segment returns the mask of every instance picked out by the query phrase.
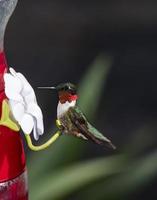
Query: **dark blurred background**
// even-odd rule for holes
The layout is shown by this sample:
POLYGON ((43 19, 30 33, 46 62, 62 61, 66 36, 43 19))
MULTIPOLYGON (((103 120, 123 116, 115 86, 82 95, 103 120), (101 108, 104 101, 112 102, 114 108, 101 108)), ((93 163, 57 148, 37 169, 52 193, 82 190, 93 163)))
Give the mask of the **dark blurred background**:
MULTIPOLYGON (((152 0, 148 1, 128 1, 109 0, 99 1, 79 0, 75 1, 69 0, 64 1, 62 0, 20 0, 13 16, 9 23, 5 37, 5 47, 7 54, 9 65, 14 67, 25 75, 35 89, 40 86, 52 86, 62 82, 69 81, 79 85, 82 78, 96 58, 102 53, 112 57, 112 64, 99 104, 95 121, 96 126, 105 132, 108 137, 110 137, 117 147, 117 152, 123 152, 123 148, 130 145, 130 138, 134 137, 140 128, 149 126, 144 137, 141 133, 138 139, 137 146, 143 143, 143 137, 149 140, 149 144, 140 154, 145 156, 155 150, 157 143, 156 138, 157 124, 156 126, 157 114, 157 43, 157 2, 152 0)), ((46 130, 49 130, 56 115, 57 95, 49 91, 40 91, 36 90, 38 102, 41 106, 44 114, 44 119, 46 130)), ((153 179, 147 185, 125 199, 137 200, 144 199, 157 199, 156 188, 157 182, 155 179, 156 173, 153 179)), ((105 150, 97 148, 92 144, 86 144, 86 154, 80 158, 84 160, 103 156, 105 150)), ((73 194, 63 199, 79 199, 78 195, 79 191, 73 194)), ((104 196, 96 199, 106 199, 104 196)), ((80 191, 83 194, 85 188, 80 191)), ((105 153, 111 155, 112 152, 105 153)))

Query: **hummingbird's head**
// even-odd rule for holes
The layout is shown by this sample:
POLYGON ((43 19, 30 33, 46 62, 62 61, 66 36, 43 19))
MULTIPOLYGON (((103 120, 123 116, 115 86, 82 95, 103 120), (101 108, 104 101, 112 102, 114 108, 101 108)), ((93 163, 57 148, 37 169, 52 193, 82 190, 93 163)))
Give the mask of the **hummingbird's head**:
POLYGON ((71 83, 67 82, 69 83, 62 83, 55 87, 38 87, 41 89, 53 89, 57 90, 59 98, 60 103, 64 104, 64 103, 68 102, 70 103, 77 100, 78 98, 77 93, 77 89, 75 85, 71 83))
POLYGON ((75 85, 71 83, 62 83, 55 87, 55 88, 58 92, 59 100, 62 104, 68 101, 69 102, 76 101, 78 98, 77 93, 77 89, 75 85))

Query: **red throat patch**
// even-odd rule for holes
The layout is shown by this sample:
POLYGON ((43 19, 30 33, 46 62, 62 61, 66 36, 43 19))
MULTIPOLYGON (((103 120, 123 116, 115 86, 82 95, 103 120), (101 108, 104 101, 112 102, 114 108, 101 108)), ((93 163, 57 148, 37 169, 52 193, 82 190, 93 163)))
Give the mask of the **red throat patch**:
POLYGON ((74 101, 78 99, 78 96, 77 95, 73 95, 67 92, 60 92, 59 95, 59 100, 63 105, 67 100, 70 104, 73 100, 74 101))

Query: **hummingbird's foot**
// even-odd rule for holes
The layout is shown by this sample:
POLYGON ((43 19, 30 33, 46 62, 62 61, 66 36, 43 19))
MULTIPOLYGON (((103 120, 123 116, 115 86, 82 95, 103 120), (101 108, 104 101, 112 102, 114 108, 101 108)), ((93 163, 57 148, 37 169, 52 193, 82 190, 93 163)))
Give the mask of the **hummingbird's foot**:
POLYGON ((64 129, 63 125, 61 124, 60 120, 57 119, 56 121, 56 125, 59 130, 63 131, 64 129))

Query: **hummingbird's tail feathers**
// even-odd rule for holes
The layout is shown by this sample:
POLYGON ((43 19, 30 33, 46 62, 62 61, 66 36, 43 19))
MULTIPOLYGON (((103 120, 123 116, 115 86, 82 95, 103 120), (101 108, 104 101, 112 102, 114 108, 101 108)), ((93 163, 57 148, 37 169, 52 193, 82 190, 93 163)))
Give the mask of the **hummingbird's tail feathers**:
POLYGON ((107 147, 114 150, 116 149, 116 147, 110 140, 103 136, 101 139, 96 137, 97 136, 90 135, 92 136, 87 139, 94 141, 93 142, 95 143, 102 146, 107 147))
POLYGON ((110 140, 101 133, 89 123, 88 124, 88 129, 91 134, 92 134, 91 137, 92 135, 92 140, 96 143, 101 145, 106 146, 113 149, 116 149, 115 145, 113 144, 112 143, 110 140))
POLYGON ((103 145, 110 148, 114 150, 116 149, 116 147, 111 141, 104 144, 103 142, 103 145))

